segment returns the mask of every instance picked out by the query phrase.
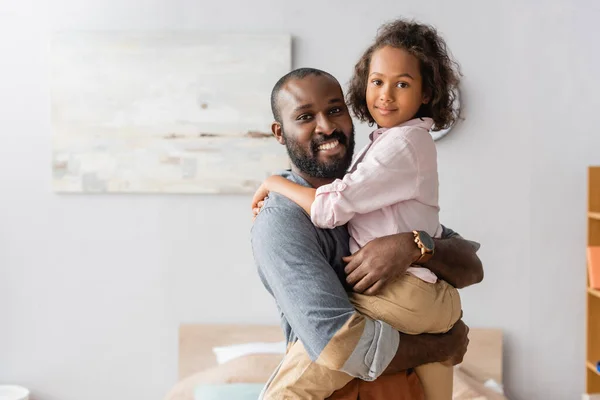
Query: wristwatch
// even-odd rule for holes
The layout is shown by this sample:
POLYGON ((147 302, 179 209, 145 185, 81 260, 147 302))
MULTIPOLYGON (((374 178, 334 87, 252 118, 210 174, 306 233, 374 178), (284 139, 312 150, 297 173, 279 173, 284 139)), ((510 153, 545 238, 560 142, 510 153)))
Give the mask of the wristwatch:
POLYGON ((435 248, 435 243, 431 236, 426 232, 413 230, 414 240, 421 252, 421 255, 418 260, 413 263, 421 266, 425 263, 433 256, 435 248))

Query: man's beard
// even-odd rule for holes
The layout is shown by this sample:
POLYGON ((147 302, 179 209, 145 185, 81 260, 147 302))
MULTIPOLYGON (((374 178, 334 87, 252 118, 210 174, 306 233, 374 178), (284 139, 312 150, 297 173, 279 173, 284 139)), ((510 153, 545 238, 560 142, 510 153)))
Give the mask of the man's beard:
POLYGON ((292 163, 302 172, 314 178, 327 178, 329 179, 342 178, 346 173, 351 164, 355 145, 354 136, 354 126, 348 138, 338 129, 328 136, 322 135, 317 135, 311 144, 311 150, 308 151, 299 145, 297 141, 290 137, 286 136, 282 125, 282 134, 285 139, 285 143, 287 151, 292 163), (329 163, 321 162, 317 159, 318 150, 318 146, 333 139, 337 139, 340 145, 346 146, 346 151, 343 157, 333 160, 329 163))

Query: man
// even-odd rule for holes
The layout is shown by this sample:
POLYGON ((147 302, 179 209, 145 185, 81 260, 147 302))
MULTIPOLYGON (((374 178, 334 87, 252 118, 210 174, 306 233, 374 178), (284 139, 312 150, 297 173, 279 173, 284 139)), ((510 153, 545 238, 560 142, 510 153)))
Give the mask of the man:
MULTIPOLYGON (((374 321, 356 312, 345 293, 350 290, 372 295, 387 281, 403 273, 421 254, 411 232, 375 239, 350 258, 346 267, 342 258, 349 255, 349 237, 345 226, 329 230, 316 228, 303 210, 285 197, 272 193, 264 203, 252 228, 252 246, 260 277, 268 291, 275 297, 280 313, 282 326, 289 346, 299 340, 313 361, 330 369, 341 371, 357 378, 331 397, 337 399, 421 399, 423 395, 418 379, 411 369, 419 365, 435 362, 459 363, 466 351, 468 328, 460 320, 448 334, 410 336, 398 332, 382 321, 374 321)), ((303 68, 293 71, 280 79, 273 89, 271 103, 275 120, 271 128, 277 140, 286 146, 293 168, 282 176, 305 186, 319 187, 343 176, 350 165, 354 148, 354 128, 339 84, 333 76, 320 70, 303 68), (338 141, 339 146, 326 145, 338 141)), ((458 289, 478 282, 483 278, 482 266, 476 254, 477 246, 446 229, 442 239, 435 240, 435 252, 425 266, 458 289)), ((267 385, 265 397, 269 397, 269 391, 281 383, 276 380, 267 385)))

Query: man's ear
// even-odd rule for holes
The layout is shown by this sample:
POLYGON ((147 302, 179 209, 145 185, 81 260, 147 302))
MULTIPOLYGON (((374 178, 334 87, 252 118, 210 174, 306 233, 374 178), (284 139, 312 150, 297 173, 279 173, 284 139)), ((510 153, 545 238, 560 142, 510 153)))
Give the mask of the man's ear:
POLYGON ((271 129, 273 134, 278 142, 283 145, 285 144, 285 138, 283 137, 281 123, 274 121, 271 126, 271 129))

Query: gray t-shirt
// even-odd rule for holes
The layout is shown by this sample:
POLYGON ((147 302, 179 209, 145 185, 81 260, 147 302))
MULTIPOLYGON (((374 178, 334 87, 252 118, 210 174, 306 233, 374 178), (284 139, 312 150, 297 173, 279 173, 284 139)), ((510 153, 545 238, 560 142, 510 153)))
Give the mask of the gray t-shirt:
MULTIPOLYGON (((349 255, 349 237, 345 226, 329 229, 321 229, 314 226, 308 214, 294 202, 276 193, 271 193, 253 225, 251 236, 254 257, 262 283, 275 299, 280 313, 281 322, 288 344, 300 339, 311 359, 331 369, 340 370, 352 376, 365 380, 374 380, 385 370, 397 351, 399 340, 399 333, 385 322, 372 320, 356 312, 348 298, 342 257, 349 255)), ((304 179, 290 172, 280 174, 292 181, 305 186, 310 186, 304 179)))

